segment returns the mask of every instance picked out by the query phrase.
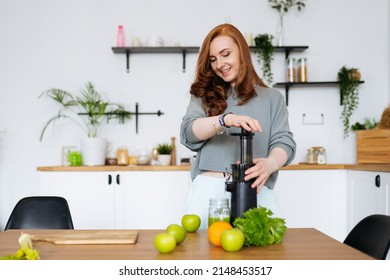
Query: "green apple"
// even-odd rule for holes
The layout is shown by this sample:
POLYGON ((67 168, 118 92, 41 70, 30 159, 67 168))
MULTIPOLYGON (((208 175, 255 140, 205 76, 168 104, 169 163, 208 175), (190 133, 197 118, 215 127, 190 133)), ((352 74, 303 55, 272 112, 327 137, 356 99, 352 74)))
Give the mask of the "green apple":
POLYGON ((154 239, 154 244, 157 250, 161 253, 171 253, 176 247, 176 241, 174 237, 170 234, 166 233, 160 233, 156 235, 154 239))
POLYGON ((195 232, 199 229, 201 222, 201 220, 199 216, 195 214, 187 214, 183 216, 181 222, 182 226, 186 231, 191 233, 195 232))
POLYGON ((240 229, 236 228, 232 228, 234 229, 229 229, 222 232, 221 237, 221 245, 224 250, 230 252, 234 252, 239 251, 243 247, 244 241, 244 235, 243 233, 240 229))
POLYGON ((177 245, 181 243, 185 240, 186 236, 186 230, 182 227, 180 225, 174 224, 172 224, 167 227, 167 233, 170 234, 175 238, 176 242, 177 245))

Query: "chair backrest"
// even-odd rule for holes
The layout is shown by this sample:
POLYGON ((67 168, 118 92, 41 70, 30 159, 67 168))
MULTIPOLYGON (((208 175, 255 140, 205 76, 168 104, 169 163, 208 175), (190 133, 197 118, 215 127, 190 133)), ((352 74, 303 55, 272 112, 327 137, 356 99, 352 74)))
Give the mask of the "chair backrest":
POLYGON ((5 230, 10 229, 74 229, 71 214, 68 203, 64 198, 55 196, 33 196, 23 198, 17 203, 13 210, 5 227, 5 230))
POLYGON ((390 216, 385 215, 375 214, 376 215, 371 215, 363 219, 353 228, 344 241, 344 243, 369 255, 377 259, 385 260, 389 250, 390 244, 390 216))

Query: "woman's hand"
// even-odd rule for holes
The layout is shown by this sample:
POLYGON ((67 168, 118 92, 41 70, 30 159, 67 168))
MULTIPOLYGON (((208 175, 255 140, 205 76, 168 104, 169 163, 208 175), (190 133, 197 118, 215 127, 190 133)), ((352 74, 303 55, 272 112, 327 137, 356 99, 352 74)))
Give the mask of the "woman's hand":
POLYGON ((256 178, 254 182, 252 183, 251 188, 257 188, 257 193, 259 193, 261 189, 264 185, 268 179, 270 175, 282 167, 287 161, 287 154, 281 147, 276 147, 270 151, 269 157, 265 158, 257 158, 253 160, 254 166, 250 167, 245 172, 246 175, 244 179, 248 181, 254 178, 256 178))
POLYGON ((229 114, 228 114, 224 117, 224 121, 227 126, 232 127, 241 127, 248 131, 254 132, 258 132, 262 131, 261 127, 258 121, 258 120, 255 119, 245 115, 229 114))
POLYGON ((267 158, 258 158, 253 160, 254 164, 255 165, 245 171, 246 176, 244 177, 245 181, 248 181, 254 178, 256 178, 256 180, 252 183, 251 187, 253 188, 257 188, 257 193, 259 193, 261 189, 264 185, 265 183, 268 179, 270 175, 274 172, 267 158))

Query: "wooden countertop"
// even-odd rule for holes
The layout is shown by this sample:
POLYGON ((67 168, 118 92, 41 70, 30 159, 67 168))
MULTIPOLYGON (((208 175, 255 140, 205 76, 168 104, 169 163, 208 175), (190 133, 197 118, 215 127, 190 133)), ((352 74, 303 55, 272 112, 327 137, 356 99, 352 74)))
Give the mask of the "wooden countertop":
POLYGON ((148 165, 132 165, 124 166, 114 165, 110 166, 109 164, 105 166, 47 166, 37 167, 37 171, 190 171, 190 166, 181 165, 175 166, 170 166, 148 165))
MULTIPOLYGON (((371 257, 330 237, 315 229, 311 228, 289 228, 287 231, 281 244, 277 244, 263 247, 245 247, 240 251, 232 253, 226 252, 220 247, 216 247, 209 242, 207 236, 207 230, 200 230, 195 233, 188 233, 185 241, 181 244, 170 254, 161 254, 155 249, 153 240, 155 235, 165 230, 139 230, 138 240, 136 244, 128 245, 57 245, 47 242, 34 242, 34 247, 39 250, 41 260, 242 260, 246 259, 259 260, 357 260, 359 259, 372 260, 371 257)), ((18 239, 22 230, 8 230, 0 233, 0 256, 12 254, 19 248, 18 239)), ((23 232, 34 235, 59 233, 64 231, 58 230, 23 230, 23 232)))
POLYGON ((356 170, 367 171, 386 172, 390 172, 390 164, 322 164, 294 164, 282 168, 281 170, 330 170, 337 169, 356 170))
MULTIPOLYGON (((169 166, 147 165, 130 165, 128 166, 45 166, 37 167, 37 171, 190 171, 190 166, 186 165, 169 166)), ((367 171, 386 172, 390 172, 390 164, 322 164, 324 165, 316 164, 293 164, 282 168, 281 170, 330 170, 341 169, 356 170, 367 171)))

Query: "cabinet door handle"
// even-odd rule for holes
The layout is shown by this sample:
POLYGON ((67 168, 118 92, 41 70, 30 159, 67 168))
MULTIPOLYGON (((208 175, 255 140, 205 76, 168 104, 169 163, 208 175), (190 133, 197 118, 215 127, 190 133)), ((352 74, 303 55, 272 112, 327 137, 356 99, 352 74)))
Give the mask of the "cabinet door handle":
POLYGON ((109 173, 108 178, 108 185, 111 185, 112 183, 112 177, 109 173))
POLYGON ((375 180, 375 186, 379 188, 381 184, 381 180, 380 175, 376 175, 375 180))
POLYGON ((119 186, 120 184, 120 176, 121 175, 117 174, 116 178, 116 182, 119 186))

